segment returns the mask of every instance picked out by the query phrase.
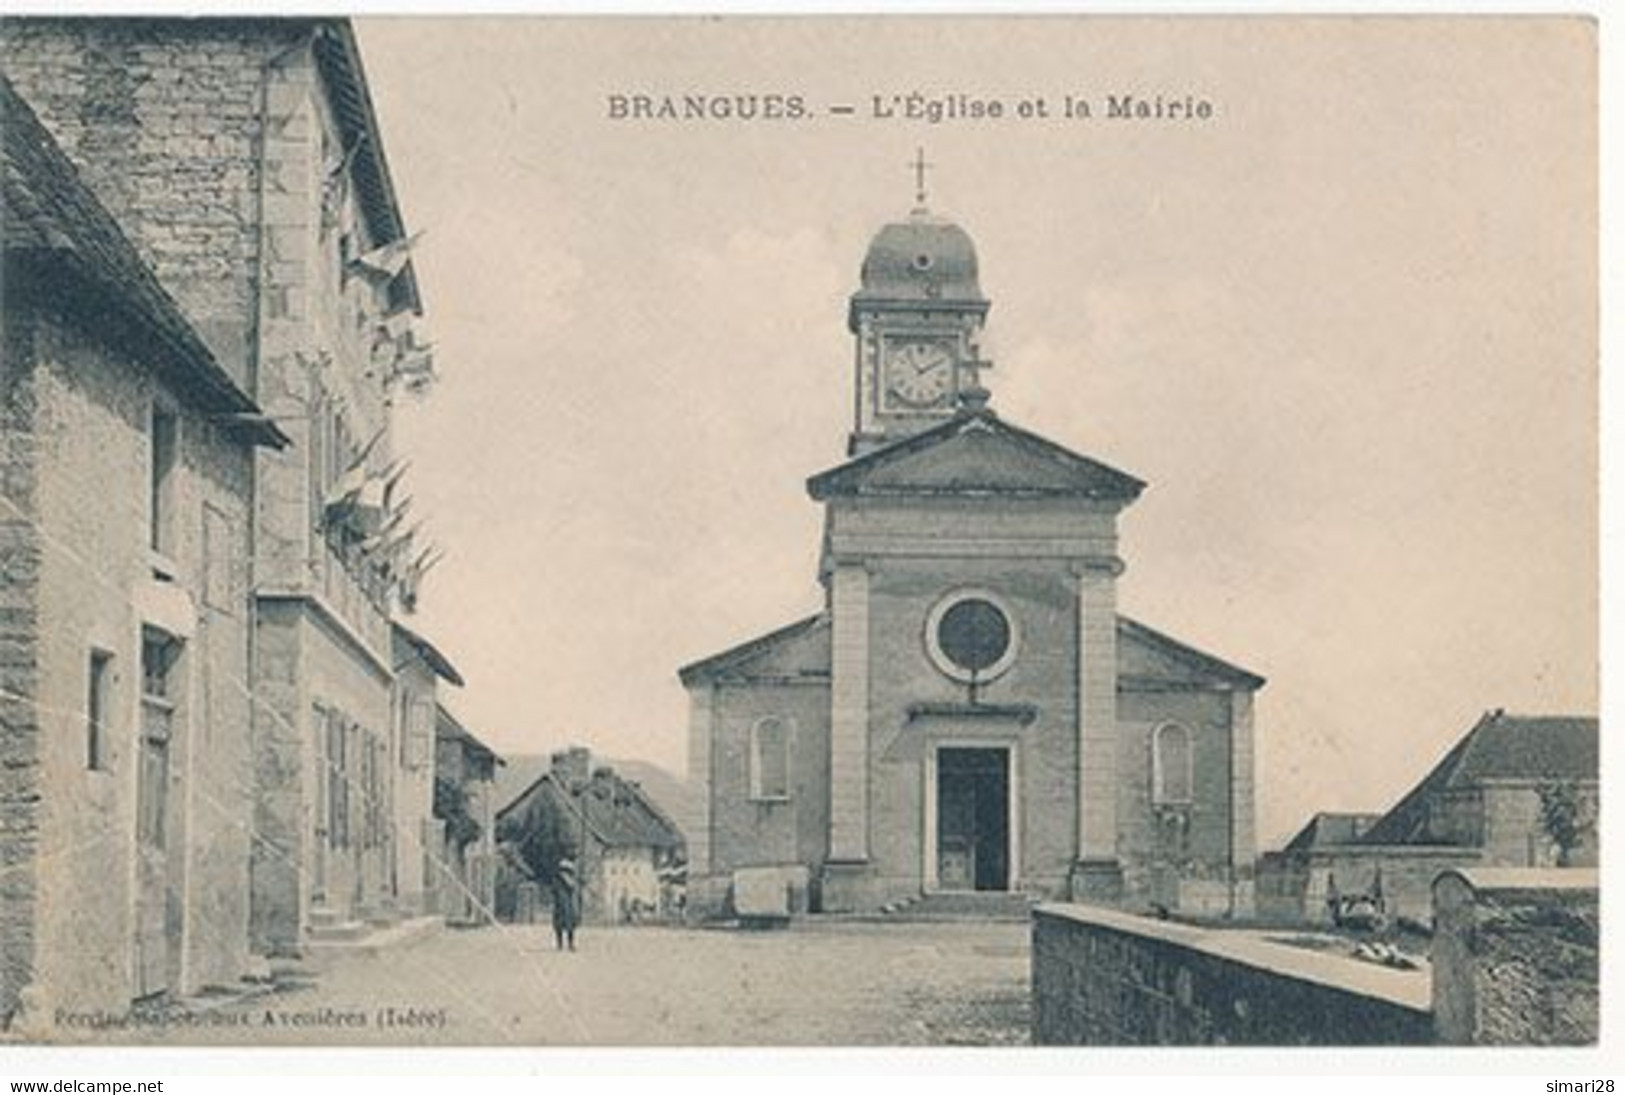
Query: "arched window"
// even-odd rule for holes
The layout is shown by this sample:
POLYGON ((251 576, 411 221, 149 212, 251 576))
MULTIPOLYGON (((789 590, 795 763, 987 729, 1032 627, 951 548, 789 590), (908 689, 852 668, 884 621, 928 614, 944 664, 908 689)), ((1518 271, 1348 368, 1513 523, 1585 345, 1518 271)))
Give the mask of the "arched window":
POLYGON ((790 750, 791 724, 786 720, 775 717, 765 717, 752 726, 750 741, 750 797, 759 800, 782 800, 790 798, 790 750))
POLYGON ((1153 803, 1159 805, 1189 804, 1193 797, 1192 749, 1190 731, 1177 723, 1165 723, 1154 730, 1152 741, 1152 791, 1153 803))

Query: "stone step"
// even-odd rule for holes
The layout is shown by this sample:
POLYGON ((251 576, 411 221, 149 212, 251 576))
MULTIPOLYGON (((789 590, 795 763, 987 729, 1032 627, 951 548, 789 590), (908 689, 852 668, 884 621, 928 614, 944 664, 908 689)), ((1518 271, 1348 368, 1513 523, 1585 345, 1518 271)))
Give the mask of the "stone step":
POLYGON ((366 907, 360 910, 360 916, 369 925, 375 928, 390 928, 402 922, 405 918, 403 913, 395 906, 381 906, 366 907))
POLYGON ((1024 893, 995 891, 963 891, 926 894, 909 900, 888 905, 883 911, 887 917, 902 920, 993 920, 1026 921, 1036 900, 1024 893))
POLYGON ((330 928, 319 930, 313 926, 310 932, 308 952, 313 955, 360 954, 377 955, 410 945, 440 932, 446 926, 443 918, 436 916, 424 916, 404 919, 388 927, 376 927, 360 921, 351 922, 342 933, 330 928))
POLYGON ((373 929, 365 920, 343 917, 334 910, 314 908, 310 912, 308 938, 313 943, 350 942, 364 937, 373 929))

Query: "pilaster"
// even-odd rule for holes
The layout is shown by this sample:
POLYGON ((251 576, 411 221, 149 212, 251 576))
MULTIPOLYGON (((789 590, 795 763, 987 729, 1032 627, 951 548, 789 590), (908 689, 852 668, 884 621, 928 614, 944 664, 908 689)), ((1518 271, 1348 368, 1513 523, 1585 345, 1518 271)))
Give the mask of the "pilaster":
POLYGON ((1232 914, 1238 916, 1250 916, 1254 908, 1255 863, 1257 854, 1255 820, 1255 757, 1253 719, 1254 695, 1247 691, 1235 691, 1231 698, 1231 770, 1230 774, 1231 800, 1231 832, 1232 914))
POLYGON ((831 662, 830 817, 829 856, 835 861, 860 862, 868 860, 869 613, 869 571, 860 563, 837 561, 831 577, 832 650, 831 662))
POLYGON ((1118 730, 1117 726, 1116 579, 1122 568, 1120 561, 1112 559, 1088 559, 1076 568, 1078 628, 1077 779, 1077 859, 1080 866, 1089 865, 1091 877, 1105 869, 1116 870, 1117 852, 1118 730))

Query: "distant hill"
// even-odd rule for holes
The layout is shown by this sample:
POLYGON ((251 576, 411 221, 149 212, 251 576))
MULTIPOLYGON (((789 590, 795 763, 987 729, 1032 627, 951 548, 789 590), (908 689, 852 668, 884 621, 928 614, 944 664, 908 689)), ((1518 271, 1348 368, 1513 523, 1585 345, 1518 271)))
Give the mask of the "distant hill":
MULTIPOLYGON (((647 761, 632 759, 604 758, 593 756, 592 768, 608 766, 624 779, 639 785, 652 801, 670 818, 687 840, 702 818, 702 802, 700 792, 674 773, 647 761)), ((515 800, 551 767, 550 754, 506 754, 504 758, 505 764, 496 769, 492 799, 498 812, 515 800)))

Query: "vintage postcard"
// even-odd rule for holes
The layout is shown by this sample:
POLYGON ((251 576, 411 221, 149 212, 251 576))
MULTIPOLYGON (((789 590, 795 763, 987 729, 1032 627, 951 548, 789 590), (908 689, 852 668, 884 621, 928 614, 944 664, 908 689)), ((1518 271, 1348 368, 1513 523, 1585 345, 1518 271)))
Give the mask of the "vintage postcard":
POLYGON ((1598 206, 1597 24, 1587 17, 7 17, 0 25, 4 272, 0 437, 0 1027, 13 1043, 136 1046, 1593 1046, 1599 1041, 1598 206))

